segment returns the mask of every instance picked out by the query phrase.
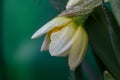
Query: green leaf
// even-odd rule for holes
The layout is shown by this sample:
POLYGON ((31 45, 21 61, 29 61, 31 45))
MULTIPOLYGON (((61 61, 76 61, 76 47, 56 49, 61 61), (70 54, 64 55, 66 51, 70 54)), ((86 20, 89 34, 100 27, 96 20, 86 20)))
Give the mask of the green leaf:
MULTIPOLYGON (((88 60, 83 60, 82 64, 81 65, 81 69, 83 76, 83 80, 85 79, 86 80, 100 80, 101 78, 101 76, 98 72, 97 74, 95 68, 91 65, 92 64, 87 61, 88 60), (98 76, 98 74, 99 74, 99 75, 98 76)), ((79 80, 80 80, 80 79, 79 78, 79 80)))
POLYGON ((111 74, 107 71, 104 71, 104 80, 115 80, 111 74))
POLYGON ((111 5, 112 9, 113 12, 115 17, 117 20, 119 24, 120 27, 120 8, 119 10, 120 6, 120 0, 110 0, 111 5))
POLYGON ((119 46, 120 42, 120 27, 115 19, 113 15, 104 5, 104 4, 100 7, 102 7, 103 12, 105 16, 106 21, 109 27, 108 26, 110 38, 111 39, 112 47, 113 49, 119 64, 120 66, 120 59, 119 61, 120 55, 120 44, 119 46))
POLYGON ((118 37, 119 39, 120 37, 119 38, 117 33, 118 31, 117 29, 116 31, 114 30, 118 28, 118 25, 117 25, 113 16, 111 12, 110 11, 106 14, 110 14, 109 19, 106 19, 106 17, 103 9, 99 7, 99 8, 96 9, 93 13, 92 17, 90 16, 85 25, 85 27, 88 33, 90 43, 91 43, 92 48, 95 52, 96 54, 102 61, 112 74, 114 76, 116 76, 114 77, 118 80, 120 79, 119 73, 120 75, 120 64, 119 66, 120 57, 116 55, 120 55, 119 53, 115 53, 117 52, 119 51, 114 51, 120 49, 118 46, 118 44, 120 43, 116 42, 116 38, 119 41, 118 37), (108 24, 108 20, 110 21, 108 24), (112 20, 109 20, 110 19, 112 20), (111 32, 112 31, 114 32, 111 32), (113 34, 114 33, 116 34, 113 34))

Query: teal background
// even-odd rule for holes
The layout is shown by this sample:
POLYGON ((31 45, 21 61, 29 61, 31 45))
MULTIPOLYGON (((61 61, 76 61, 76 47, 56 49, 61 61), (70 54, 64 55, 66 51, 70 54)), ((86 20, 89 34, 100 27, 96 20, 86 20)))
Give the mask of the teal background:
POLYGON ((48 79, 54 80, 58 80, 56 79, 63 80, 67 80, 69 75, 69 70, 67 64, 67 59, 65 58, 61 58, 51 57, 48 52, 40 52, 40 48, 43 40, 43 36, 41 39, 33 40, 31 40, 31 37, 34 32, 41 26, 58 14, 57 12, 51 5, 48 1, 49 0, 4 0, 3 3, 3 23, 3 49, 4 55, 3 53, 4 69, 4 74, 5 72, 4 78, 6 78, 8 80, 50 80, 48 79))
MULTIPOLYGON (((53 18, 58 14, 58 11, 54 9, 52 5, 50 4, 48 0, 3 0, 2 3, 2 26, 1 30, 2 38, 2 51, 3 51, 1 55, 1 70, 0 68, 1 73, 0 74, 1 74, 0 78, 4 80, 69 80, 70 74, 69 68, 67 62, 67 58, 55 57, 51 57, 49 53, 47 52, 40 52, 40 49, 44 36, 38 39, 32 40, 31 39, 32 34, 40 27, 53 18)), ((86 56, 86 60, 88 60, 88 64, 91 60, 92 69, 96 70, 95 71, 94 74, 99 74, 99 71, 96 64, 95 63, 93 56, 91 53, 91 49, 89 48, 86 56)), ((90 80, 89 78, 87 79, 86 77, 86 80, 90 80)))

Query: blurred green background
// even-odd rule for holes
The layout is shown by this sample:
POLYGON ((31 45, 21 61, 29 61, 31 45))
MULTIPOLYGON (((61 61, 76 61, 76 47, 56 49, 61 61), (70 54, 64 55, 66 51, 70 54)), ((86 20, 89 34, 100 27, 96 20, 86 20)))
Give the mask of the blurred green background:
MULTIPOLYGON (((2 3, 2 22, 1 32, 2 36, 1 46, 2 44, 1 51, 2 51, 1 56, 1 61, 0 72, 1 70, 0 76, 1 80, 70 80, 70 73, 69 68, 67 62, 67 58, 55 57, 51 57, 49 53, 47 52, 40 52, 40 49, 44 36, 41 38, 35 40, 31 40, 31 37, 34 32, 40 27, 53 18, 58 14, 58 11, 54 9, 54 8, 50 3, 48 0, 3 0, 2 3)), ((87 60, 90 62, 92 60, 91 64, 93 69, 96 71, 95 73, 99 74, 99 71, 96 64, 94 63, 97 63, 93 60, 93 56, 91 53, 91 49, 89 48, 86 56, 86 60, 87 60)))

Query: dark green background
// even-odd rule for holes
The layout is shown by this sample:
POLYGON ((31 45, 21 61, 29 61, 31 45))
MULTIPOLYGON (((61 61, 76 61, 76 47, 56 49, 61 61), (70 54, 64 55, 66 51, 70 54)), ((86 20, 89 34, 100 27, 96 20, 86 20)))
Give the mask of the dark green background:
MULTIPOLYGON (((68 80, 70 75, 69 67, 68 66, 67 62, 67 58, 53 57, 50 56, 48 52, 40 52, 40 49, 44 36, 43 37, 39 39, 33 40, 30 39, 33 33, 40 27, 53 18, 58 14, 58 11, 54 9, 52 5, 50 4, 48 0, 3 0, 2 3, 2 27, 1 31, 2 35, 2 51, 3 51, 1 55, 2 62, 1 69, 1 75, 2 79, 7 80, 68 80)), ((92 68, 96 70, 96 73, 99 73, 94 61, 90 56, 92 57, 90 47, 89 49, 86 57, 90 63, 90 60, 92 60, 91 65, 92 63, 92 68)))

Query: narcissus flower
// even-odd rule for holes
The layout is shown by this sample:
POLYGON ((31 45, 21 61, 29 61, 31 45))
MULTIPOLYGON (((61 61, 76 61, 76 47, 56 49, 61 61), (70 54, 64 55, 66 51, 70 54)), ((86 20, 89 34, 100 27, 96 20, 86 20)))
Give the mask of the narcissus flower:
POLYGON ((34 34, 33 33, 32 39, 40 37, 44 34, 46 34, 46 36, 43 42, 41 49, 41 51, 49 50, 50 54, 53 56, 68 56, 68 62, 71 70, 75 70, 76 67, 80 64, 83 59, 86 52, 87 47, 88 43, 88 38, 87 34, 82 25, 83 24, 77 24, 77 19, 75 18, 76 19, 65 17, 58 17, 54 18, 54 19, 50 21, 42 27, 34 34))

